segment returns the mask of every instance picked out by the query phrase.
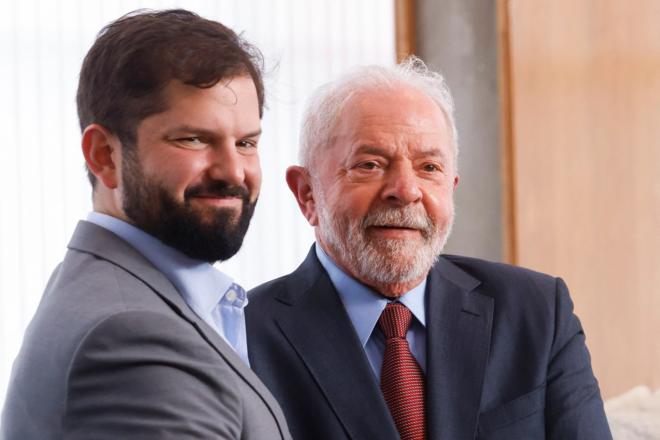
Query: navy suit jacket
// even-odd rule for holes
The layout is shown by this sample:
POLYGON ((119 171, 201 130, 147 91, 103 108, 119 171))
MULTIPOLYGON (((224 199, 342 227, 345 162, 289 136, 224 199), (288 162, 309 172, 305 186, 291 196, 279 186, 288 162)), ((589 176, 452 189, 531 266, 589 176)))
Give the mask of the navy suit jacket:
MULTIPOLYGON (((563 280, 521 268, 469 258, 445 255, 441 257, 429 273, 426 292, 427 324, 427 422, 429 439, 455 440, 468 439, 589 439, 600 440, 611 439, 597 382, 593 374, 583 332, 563 280)), ((336 291, 312 250, 299 268, 291 274, 259 286, 252 291, 246 312, 249 355, 252 368, 268 387, 282 406, 294 439, 314 439, 395 440, 399 437, 365 353, 336 291)))

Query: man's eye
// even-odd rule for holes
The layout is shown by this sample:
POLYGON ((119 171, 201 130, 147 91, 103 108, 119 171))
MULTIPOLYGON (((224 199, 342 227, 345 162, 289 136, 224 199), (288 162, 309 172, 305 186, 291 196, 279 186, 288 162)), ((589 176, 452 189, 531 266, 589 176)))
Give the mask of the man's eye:
POLYGON ((372 170, 377 168, 379 164, 373 161, 367 161, 369 162, 365 162, 358 164, 358 168, 366 170, 372 170))
POLYGON ((442 169, 439 165, 431 163, 430 163, 423 165, 423 170, 427 172, 432 172, 441 171, 442 169))
POLYGON ((176 139, 176 142, 181 145, 185 148, 194 149, 200 149, 205 148, 208 142, 200 137, 194 136, 184 137, 176 139))
POLYGON ((236 145, 239 147, 246 148, 256 148, 257 146, 257 142, 253 140, 239 140, 236 145))

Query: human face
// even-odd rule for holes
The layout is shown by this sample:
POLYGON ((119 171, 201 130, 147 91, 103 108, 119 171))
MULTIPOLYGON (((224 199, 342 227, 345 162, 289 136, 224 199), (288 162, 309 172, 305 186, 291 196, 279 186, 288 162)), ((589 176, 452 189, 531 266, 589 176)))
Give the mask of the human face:
POLYGON ((444 246, 453 221, 453 192, 458 180, 455 169, 452 139, 441 109, 420 91, 400 86, 393 90, 360 92, 348 99, 332 140, 322 153, 322 159, 315 162, 318 173, 312 172, 312 184, 318 220, 317 237, 322 246, 336 262, 357 279, 374 287, 384 295, 394 297, 401 295, 422 281, 444 246))
POLYGON ((169 105, 166 111, 146 117, 137 127, 137 147, 125 149, 122 162, 122 207, 129 221, 169 245, 193 258, 211 262, 228 259, 240 248, 257 200, 261 177, 257 148, 260 134, 259 106, 255 86, 249 77, 242 76, 224 80, 209 88, 200 88, 173 81, 166 87, 165 96, 169 105))

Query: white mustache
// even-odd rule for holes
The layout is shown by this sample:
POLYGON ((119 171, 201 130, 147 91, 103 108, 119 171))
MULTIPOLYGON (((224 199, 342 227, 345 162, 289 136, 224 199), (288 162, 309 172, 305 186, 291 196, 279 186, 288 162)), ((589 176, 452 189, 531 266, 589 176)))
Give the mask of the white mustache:
POLYGON ((426 214, 411 207, 397 209, 387 208, 382 208, 369 212, 362 221, 362 229, 374 226, 399 227, 420 230, 426 234, 431 234, 434 226, 432 221, 426 214))

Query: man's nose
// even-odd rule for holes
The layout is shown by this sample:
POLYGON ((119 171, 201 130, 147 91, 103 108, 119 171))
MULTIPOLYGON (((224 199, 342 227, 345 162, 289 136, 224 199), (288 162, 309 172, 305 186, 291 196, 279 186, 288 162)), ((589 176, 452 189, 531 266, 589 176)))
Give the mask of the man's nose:
POLYGON ((237 150, 236 146, 231 141, 227 141, 217 145, 210 151, 210 165, 208 169, 208 174, 211 179, 226 182, 233 185, 239 185, 244 183, 245 177, 244 161, 243 157, 237 150))
POLYGON ((420 201, 422 197, 422 192, 419 183, 418 177, 410 164, 399 164, 389 169, 385 175, 385 185, 382 192, 382 197, 385 201, 396 204, 401 206, 420 201))

